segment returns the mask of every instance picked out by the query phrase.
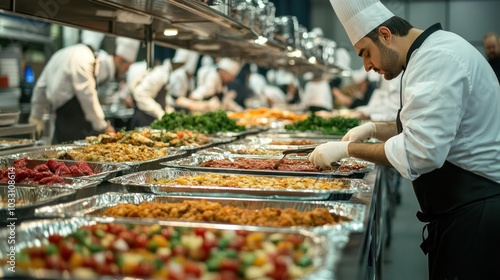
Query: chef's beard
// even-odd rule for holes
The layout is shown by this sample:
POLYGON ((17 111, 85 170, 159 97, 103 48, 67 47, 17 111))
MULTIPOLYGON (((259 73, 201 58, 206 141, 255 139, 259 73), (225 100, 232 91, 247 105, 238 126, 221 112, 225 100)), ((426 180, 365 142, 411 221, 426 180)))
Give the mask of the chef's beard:
POLYGON ((381 69, 384 73, 384 78, 387 80, 391 80, 399 75, 402 70, 398 68, 398 64, 399 56, 398 52, 387 47, 381 43, 377 44, 381 54, 381 59, 380 68, 373 68, 377 72, 381 69))

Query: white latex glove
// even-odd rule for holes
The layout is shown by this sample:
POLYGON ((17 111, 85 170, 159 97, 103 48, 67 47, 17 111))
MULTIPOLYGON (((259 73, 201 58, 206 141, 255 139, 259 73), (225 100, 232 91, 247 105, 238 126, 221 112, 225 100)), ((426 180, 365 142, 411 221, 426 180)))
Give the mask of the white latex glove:
POLYGON ((354 142, 361 141, 374 137, 376 133, 376 127, 374 123, 373 122, 369 122, 362 125, 355 127, 351 129, 346 133, 342 139, 342 141, 347 141, 354 142))
POLYGON ((323 168, 330 168, 332 162, 336 162, 343 158, 349 157, 348 150, 348 144, 351 142, 327 142, 316 147, 314 151, 308 156, 308 160, 316 166, 323 168))
POLYGON ((44 127, 44 124, 42 120, 33 117, 29 117, 28 123, 36 125, 36 130, 38 135, 41 135, 42 132, 44 127))

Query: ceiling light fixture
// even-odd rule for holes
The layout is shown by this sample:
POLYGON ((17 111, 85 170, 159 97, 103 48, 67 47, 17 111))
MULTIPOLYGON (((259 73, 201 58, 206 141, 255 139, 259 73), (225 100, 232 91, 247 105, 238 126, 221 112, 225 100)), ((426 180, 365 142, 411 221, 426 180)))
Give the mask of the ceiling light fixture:
POLYGON ((168 28, 164 30, 163 34, 168 37, 176 36, 178 33, 179 32, 178 29, 172 28, 168 28))

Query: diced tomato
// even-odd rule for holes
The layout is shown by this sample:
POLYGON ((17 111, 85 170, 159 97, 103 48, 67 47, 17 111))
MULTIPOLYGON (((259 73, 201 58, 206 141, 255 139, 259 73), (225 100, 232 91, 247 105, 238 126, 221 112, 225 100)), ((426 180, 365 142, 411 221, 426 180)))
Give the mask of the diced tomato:
POLYGON ((231 259, 222 259, 220 263, 220 271, 231 271, 237 273, 239 269, 239 265, 238 261, 231 259))
POLYGON ((61 242, 59 246, 59 250, 61 257, 65 260, 69 260, 74 251, 73 245, 70 243, 61 242))
POLYGON ((152 264, 148 262, 141 262, 137 265, 136 265, 132 273, 134 275, 132 276, 141 277, 148 277, 152 275, 154 270, 154 268, 152 264))
POLYGON ((236 235, 233 239, 232 238, 229 244, 229 248, 236 249, 234 250, 239 251, 242 249, 245 242, 245 237, 244 237, 240 235, 236 235))
POLYGON ((60 256, 56 255, 49 255, 51 256, 47 256, 45 260, 46 264, 46 267, 50 269, 60 270, 61 271, 67 269, 68 266, 67 265, 60 256))
POLYGON ((44 258, 46 254, 45 253, 44 249, 40 247, 31 247, 26 249, 27 252, 30 257, 30 259, 37 258, 44 258))
POLYGON ((183 264, 184 272, 187 275, 193 276, 197 278, 201 277, 202 272, 202 268, 198 264, 193 262, 188 261, 183 264))
POLYGON ((194 229, 194 231, 195 235, 200 236, 204 238, 205 236, 205 232, 208 230, 205 228, 198 228, 198 227, 194 229))
POLYGON ((119 268, 116 264, 112 263, 108 264, 102 265, 97 268, 97 272, 102 275, 119 275, 120 273, 119 268))
POLYGON ((187 256, 188 254, 188 252, 186 248, 184 247, 179 245, 179 246, 174 247, 172 251, 172 255, 175 256, 187 256))
POLYGON ((115 262, 115 256, 113 252, 109 250, 106 250, 104 254, 105 254, 105 263, 107 264, 111 264, 115 262))
POLYGON ((48 237, 48 240, 50 243, 59 244, 60 241, 64 239, 63 238, 61 235, 57 234, 53 234, 48 237))
POLYGON ((287 236, 287 241, 288 241, 294 245, 297 246, 301 245, 303 240, 302 240, 301 236, 295 234, 291 234, 287 236))
POLYGON ((93 256, 85 256, 83 259, 83 261, 82 266, 85 267, 94 269, 97 268, 97 263, 93 256))
POLYGON ((135 237, 135 243, 133 245, 134 248, 146 248, 148 243, 148 238, 146 234, 140 234, 135 237))
POLYGON ((225 271, 221 271, 219 278, 216 279, 221 280, 237 280, 238 278, 238 274, 232 271, 227 270, 225 271))
POLYGON ((130 247, 134 247, 136 246, 136 242, 137 234, 134 232, 126 230, 122 230, 124 231, 119 232, 118 237, 123 239, 130 247))

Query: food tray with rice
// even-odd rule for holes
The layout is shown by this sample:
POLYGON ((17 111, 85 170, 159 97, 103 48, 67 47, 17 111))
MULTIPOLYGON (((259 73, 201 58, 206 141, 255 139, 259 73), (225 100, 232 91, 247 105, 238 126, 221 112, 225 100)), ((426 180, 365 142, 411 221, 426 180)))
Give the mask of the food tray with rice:
POLYGON ((58 183, 62 183, 64 178, 68 178, 74 181, 86 180, 103 181, 112 178, 121 172, 128 170, 128 166, 124 164, 113 164, 93 162, 75 161, 47 159, 30 159, 26 157, 9 156, 0 158, 0 184, 5 183, 9 180, 8 175, 10 170, 15 171, 15 183, 35 183, 41 185, 58 183))
POLYGON ((365 215, 365 205, 352 203, 344 201, 330 201, 326 202, 316 201, 305 202, 233 198, 213 198, 189 196, 173 196, 142 193, 107 193, 105 194, 62 204, 43 207, 36 210, 36 216, 41 217, 52 218, 56 217, 61 218, 93 216, 100 217, 131 218, 152 219, 231 224, 272 227, 312 228, 316 231, 328 231, 335 227, 340 227, 351 232, 359 232, 363 230, 363 223, 365 215))
POLYGON ((53 204, 69 202, 74 200, 76 191, 70 188, 62 187, 34 186, 21 186, 17 185, 13 186, 0 185, 0 224, 7 224, 11 221, 21 222, 23 220, 31 219, 35 217, 35 210, 36 208, 53 204))
POLYGON ((363 178, 368 173, 374 170, 374 164, 369 162, 354 158, 345 158, 336 163, 332 163, 332 169, 321 169, 315 166, 308 160, 306 156, 289 156, 283 160, 276 170, 274 165, 283 157, 279 156, 245 155, 235 154, 226 154, 194 154, 188 157, 161 163, 162 165, 174 168, 179 168, 198 171, 213 172, 257 174, 264 175, 309 176, 351 177, 358 178, 363 178))
MULTIPOLYGON (((258 279, 270 275, 279 279, 334 279, 337 264, 340 259, 340 250, 348 241, 347 233, 340 230, 333 230, 328 235, 320 234, 304 229, 294 230, 247 226, 132 219, 94 219, 73 218, 69 219, 44 220, 25 223, 16 229, 16 272, 8 271, 8 261, 11 249, 7 243, 0 245, 0 258, 4 262, 3 274, 11 277, 15 276, 23 278, 32 277, 39 279, 61 279, 65 277, 73 279, 128 279, 138 277, 142 279, 162 278, 189 279, 221 279, 221 274, 232 279, 258 279), (84 262, 85 258, 92 258, 96 255, 109 256, 109 262, 84 262), (84 248, 92 253, 87 256, 77 250, 65 250, 68 248, 84 248), (40 258, 39 252, 53 252, 50 258, 40 258), (86 236, 101 236, 87 240, 86 236), (81 262, 75 262, 75 258, 81 259, 81 262)), ((9 235, 9 229, 2 229, 0 233, 0 237, 7 239, 9 235)))
POLYGON ((140 192, 175 195, 199 195, 215 197, 232 197, 295 200, 326 200, 330 199, 347 200, 354 194, 372 191, 362 179, 333 178, 325 177, 294 177, 271 175, 259 175, 201 172, 177 169, 166 168, 161 170, 146 171, 129 174, 111 179, 110 182, 125 186, 129 192, 140 192))
POLYGON ((174 150, 166 148, 158 148, 143 146, 136 146, 128 144, 116 143, 109 143, 107 144, 85 145, 86 146, 74 145, 59 145, 36 151, 16 154, 6 157, 7 158, 21 158, 26 157, 30 159, 58 159, 72 161, 84 161, 89 164, 94 163, 105 163, 111 165, 125 165, 129 168, 121 171, 122 174, 145 170, 156 169, 164 167, 159 163, 168 160, 179 158, 186 155, 187 151, 178 150, 174 150))

